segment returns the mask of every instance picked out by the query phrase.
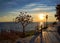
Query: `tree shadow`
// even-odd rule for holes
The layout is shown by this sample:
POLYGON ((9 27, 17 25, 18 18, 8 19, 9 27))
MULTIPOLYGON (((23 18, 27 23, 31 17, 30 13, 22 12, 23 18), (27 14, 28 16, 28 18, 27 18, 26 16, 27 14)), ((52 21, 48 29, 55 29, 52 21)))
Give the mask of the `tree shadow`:
POLYGON ((39 35, 40 34, 36 32, 32 38, 29 43, 34 43, 35 40, 39 35))

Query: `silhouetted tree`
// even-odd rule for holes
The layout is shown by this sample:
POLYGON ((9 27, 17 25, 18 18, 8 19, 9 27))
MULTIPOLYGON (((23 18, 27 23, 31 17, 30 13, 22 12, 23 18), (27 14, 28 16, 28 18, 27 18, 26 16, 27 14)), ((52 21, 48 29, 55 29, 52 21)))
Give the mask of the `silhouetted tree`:
POLYGON ((58 23, 56 22, 51 23, 54 25, 55 25, 58 23))
MULTIPOLYGON (((60 4, 56 6, 56 13, 55 17, 57 17, 57 19, 60 23, 60 4)), ((58 26, 57 32, 60 34, 60 26, 58 26)))
POLYGON ((27 12, 20 12, 20 14, 18 17, 17 16, 15 21, 22 24, 23 30, 23 36, 25 36, 25 27, 33 21, 33 19, 31 15, 27 14, 27 12))
POLYGON ((60 36, 60 27, 59 25, 57 31, 60 36))
POLYGON ((56 6, 56 13, 55 18, 56 16, 58 21, 59 20, 60 22, 60 4, 56 6))

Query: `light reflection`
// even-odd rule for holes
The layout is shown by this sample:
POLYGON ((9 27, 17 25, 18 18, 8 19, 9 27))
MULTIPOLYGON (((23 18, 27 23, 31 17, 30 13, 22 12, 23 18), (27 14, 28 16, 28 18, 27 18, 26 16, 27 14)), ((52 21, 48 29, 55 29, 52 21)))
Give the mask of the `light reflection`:
POLYGON ((40 22, 40 26, 43 25, 43 22, 40 22))
POLYGON ((40 28, 41 26, 44 27, 44 22, 40 22, 40 28))
POLYGON ((39 26, 39 30, 41 30, 41 26, 43 26, 43 22, 40 22, 39 26))
POLYGON ((41 33, 43 34, 43 38, 45 38, 45 36, 46 32, 44 31, 41 33))

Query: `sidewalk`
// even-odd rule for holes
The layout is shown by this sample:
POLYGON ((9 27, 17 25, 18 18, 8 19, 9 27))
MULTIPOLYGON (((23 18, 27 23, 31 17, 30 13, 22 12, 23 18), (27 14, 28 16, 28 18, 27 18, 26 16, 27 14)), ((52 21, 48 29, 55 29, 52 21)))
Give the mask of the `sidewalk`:
MULTIPOLYGON (((57 30, 53 27, 49 27, 46 31, 42 31, 42 43, 60 43, 60 37, 59 39, 60 35, 59 37, 57 32, 54 32, 57 30)), ((41 40, 40 34, 41 36, 40 32, 38 36, 37 34, 26 38, 20 38, 16 40, 17 41, 15 42, 20 41, 20 43, 41 43, 41 42, 40 38, 41 40)))
POLYGON ((20 38, 16 40, 16 42, 25 43, 40 43, 40 36, 38 35, 34 35, 26 38, 20 38))
POLYGON ((30 41, 32 37, 35 37, 33 36, 29 36, 31 37, 24 38, 20 38, 16 40, 16 42, 25 43, 29 43, 29 41, 30 41))

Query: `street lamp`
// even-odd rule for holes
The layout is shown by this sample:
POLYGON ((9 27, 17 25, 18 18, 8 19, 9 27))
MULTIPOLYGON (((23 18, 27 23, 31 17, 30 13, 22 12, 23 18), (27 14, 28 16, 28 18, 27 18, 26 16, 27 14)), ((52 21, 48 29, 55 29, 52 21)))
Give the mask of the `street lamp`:
POLYGON ((41 24, 41 37, 40 35, 41 39, 41 43, 42 43, 42 29, 47 29, 47 23, 48 15, 46 15, 46 27, 43 28, 41 24))
POLYGON ((48 15, 46 15, 46 29, 47 27, 47 23, 48 15))

